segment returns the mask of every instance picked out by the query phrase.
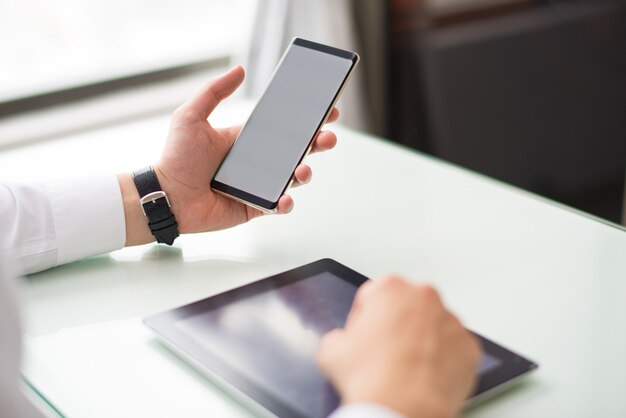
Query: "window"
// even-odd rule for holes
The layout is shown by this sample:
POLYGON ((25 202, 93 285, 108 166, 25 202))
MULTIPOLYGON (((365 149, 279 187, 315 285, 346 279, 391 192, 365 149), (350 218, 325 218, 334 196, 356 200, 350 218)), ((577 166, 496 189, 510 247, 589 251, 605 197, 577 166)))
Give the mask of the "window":
POLYGON ((231 61, 246 62, 261 0, 179 0, 175 2, 163 0, 55 0, 0 0, 0 149, 40 140, 46 140, 80 130, 154 113, 171 111, 205 82, 223 70, 231 61))
POLYGON ((253 26, 256 2, 248 0, 179 0, 174 2, 166 0, 113 0, 101 1, 69 0, 0 0, 0 55, 3 59, 0 74, 0 103, 30 96, 113 79, 227 57, 240 50, 248 40, 253 26))

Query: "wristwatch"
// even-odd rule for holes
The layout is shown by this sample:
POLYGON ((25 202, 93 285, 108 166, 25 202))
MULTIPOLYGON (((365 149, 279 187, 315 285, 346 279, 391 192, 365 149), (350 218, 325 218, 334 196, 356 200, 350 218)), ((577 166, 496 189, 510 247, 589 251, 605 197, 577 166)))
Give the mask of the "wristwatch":
POLYGON ((179 235, 178 226, 175 218, 171 210, 170 203, 166 194, 161 188, 156 175, 152 166, 133 172, 132 176, 140 197, 140 203, 142 210, 148 221, 148 225, 157 242, 171 245, 179 235))

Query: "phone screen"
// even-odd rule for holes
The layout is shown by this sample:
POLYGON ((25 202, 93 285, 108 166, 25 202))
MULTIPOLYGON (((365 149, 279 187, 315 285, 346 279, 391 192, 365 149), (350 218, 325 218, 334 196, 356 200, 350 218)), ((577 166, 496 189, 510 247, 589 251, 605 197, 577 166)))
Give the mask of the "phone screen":
POLYGON ((266 90, 259 101, 212 181, 211 187, 264 208, 273 209, 288 185, 296 167, 304 155, 335 100, 348 76, 358 59, 356 54, 296 38, 285 54, 266 90))

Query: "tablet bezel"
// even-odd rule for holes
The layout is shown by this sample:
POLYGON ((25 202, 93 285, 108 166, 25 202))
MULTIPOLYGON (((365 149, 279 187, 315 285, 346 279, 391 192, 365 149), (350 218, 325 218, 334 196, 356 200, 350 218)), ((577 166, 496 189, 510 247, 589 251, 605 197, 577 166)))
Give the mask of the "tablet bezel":
MULTIPOLYGON (((365 276, 331 259, 322 259, 306 265, 272 276, 251 283, 198 301, 190 304, 145 318, 144 323, 157 333, 167 345, 203 371, 211 378, 250 406, 258 410, 258 405, 267 412, 280 416, 288 416, 296 418, 310 418, 296 410, 288 404, 276 398, 234 370, 211 353, 176 325, 177 321, 210 310, 216 309, 226 304, 294 283, 324 272, 329 272, 357 287, 369 279, 365 276)), ((476 387, 469 400, 469 404, 473 404, 507 382, 514 380, 537 368, 537 364, 509 350, 478 334, 474 333, 479 339, 484 351, 500 360, 500 364, 492 370, 480 376, 476 387)))

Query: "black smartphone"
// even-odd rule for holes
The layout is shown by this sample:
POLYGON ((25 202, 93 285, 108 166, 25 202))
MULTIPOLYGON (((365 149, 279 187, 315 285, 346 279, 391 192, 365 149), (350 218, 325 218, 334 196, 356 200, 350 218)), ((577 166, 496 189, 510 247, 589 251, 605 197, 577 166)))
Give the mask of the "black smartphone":
POLYGON ((329 115, 359 60, 356 53, 301 39, 295 38, 284 54, 263 94, 216 173, 211 183, 212 189, 229 197, 266 212, 276 212, 279 199, 291 183, 294 171, 311 148, 313 141, 329 115))

